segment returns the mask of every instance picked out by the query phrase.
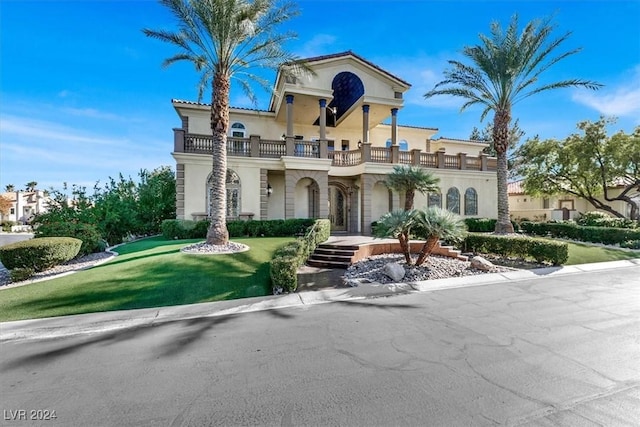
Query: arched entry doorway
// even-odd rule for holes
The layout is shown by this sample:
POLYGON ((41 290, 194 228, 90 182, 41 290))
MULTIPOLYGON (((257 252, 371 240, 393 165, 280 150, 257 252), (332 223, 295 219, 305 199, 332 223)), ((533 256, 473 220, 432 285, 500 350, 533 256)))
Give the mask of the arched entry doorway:
POLYGON ((345 190, 339 186, 335 185, 329 185, 328 190, 328 199, 329 217, 331 224, 331 231, 347 231, 348 227, 348 221, 347 196, 345 190))

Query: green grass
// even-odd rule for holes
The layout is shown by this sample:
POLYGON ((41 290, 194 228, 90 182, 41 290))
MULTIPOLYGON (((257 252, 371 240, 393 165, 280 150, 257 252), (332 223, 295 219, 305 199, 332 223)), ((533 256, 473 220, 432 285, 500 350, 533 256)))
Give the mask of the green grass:
POLYGON ((180 248, 200 240, 169 241, 156 237, 127 244, 117 248, 118 256, 110 262, 64 277, 0 291, 0 321, 5 321, 58 316, 75 314, 189 304, 259 296, 270 294, 269 262, 276 249, 292 239, 290 238, 238 238, 233 240, 250 246, 250 250, 244 253, 221 255, 191 255, 180 253, 180 248))
POLYGON ((626 251, 603 247, 587 245, 573 242, 567 242, 569 245, 569 257, 567 261, 564 265, 571 265, 601 262, 640 258, 640 251, 626 251))

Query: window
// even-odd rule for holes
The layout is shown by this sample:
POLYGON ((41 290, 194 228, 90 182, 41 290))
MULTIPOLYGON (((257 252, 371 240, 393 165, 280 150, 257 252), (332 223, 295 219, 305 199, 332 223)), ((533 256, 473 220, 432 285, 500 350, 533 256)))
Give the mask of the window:
POLYGON ((447 191, 446 202, 446 209, 454 213, 460 214, 460 195, 459 191, 456 187, 452 187, 447 191))
POLYGON ((543 209, 549 209, 550 204, 549 202, 549 198, 543 198, 543 209))
MULTIPOLYGON (((398 141, 399 151, 408 151, 408 143, 406 140, 402 139, 403 140, 398 141)), ((386 145, 387 148, 391 147, 392 143, 392 140, 387 138, 386 145)))
POLYGON ((468 188, 465 192, 465 205, 464 207, 465 215, 478 215, 477 196, 477 191, 473 188, 468 188))
POLYGON ((11 215, 15 215, 15 208, 11 207, 13 208, 10 208, 10 213, 11 215))
MULTIPOLYGON (((226 214, 227 218, 238 218, 241 211, 241 186, 238 174, 234 171, 228 169, 226 176, 226 193, 227 199, 226 214)), ((207 210, 209 217, 211 214, 211 201, 214 197, 212 185, 213 177, 210 176, 207 183, 207 210)))
POLYGON ((242 123, 238 122, 234 122, 231 126, 231 136, 233 137, 244 138, 246 134, 246 129, 245 127, 242 123))
POLYGON ((442 208, 442 195, 439 193, 429 193, 428 196, 428 207, 435 207, 442 208))

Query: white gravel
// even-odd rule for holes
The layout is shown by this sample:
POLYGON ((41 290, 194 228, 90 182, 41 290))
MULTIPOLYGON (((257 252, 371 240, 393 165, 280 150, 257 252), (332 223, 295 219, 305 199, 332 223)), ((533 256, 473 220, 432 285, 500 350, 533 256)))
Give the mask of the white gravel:
POLYGON ((434 255, 428 257, 424 263, 420 267, 411 266, 407 266, 403 255, 399 254, 384 254, 371 257, 353 264, 347 270, 344 276, 343 276, 345 283, 355 285, 358 283, 375 282, 383 284, 393 282, 393 280, 383 273, 383 268, 387 263, 394 262, 402 265, 405 269, 405 277, 401 280, 404 282, 413 282, 425 280, 449 278, 499 272, 513 271, 515 269, 508 267, 496 266, 492 271, 484 271, 476 269, 470 267, 470 262, 448 257, 434 255))
POLYGON ((90 254, 83 257, 72 260, 65 264, 59 265, 45 271, 37 273, 29 279, 21 282, 11 282, 9 272, 0 262, 0 290, 32 283, 58 275, 74 271, 83 270, 91 267, 100 263, 105 262, 109 259, 115 256, 115 254, 111 252, 100 252, 90 254))
POLYGON ((229 242, 225 245, 211 245, 204 242, 200 243, 194 244, 185 247, 181 249, 181 252, 190 254, 205 255, 227 254, 234 253, 244 252, 249 250, 251 248, 249 246, 239 243, 233 242, 229 242))

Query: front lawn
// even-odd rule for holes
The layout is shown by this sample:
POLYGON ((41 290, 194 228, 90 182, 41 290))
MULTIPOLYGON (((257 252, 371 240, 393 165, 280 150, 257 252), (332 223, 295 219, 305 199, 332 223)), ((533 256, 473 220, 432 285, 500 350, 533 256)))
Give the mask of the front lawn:
POLYGON ((116 249, 119 256, 107 263, 68 276, 0 291, 0 321, 6 321, 108 311, 156 307, 216 301, 267 295, 271 293, 269 273, 269 263, 275 250, 292 238, 236 238, 232 240, 248 245, 251 249, 243 253, 223 255, 191 255, 180 253, 180 248, 200 240, 169 241, 156 237, 124 245, 116 249))
POLYGON ((573 242, 567 242, 569 246, 569 257, 567 261, 564 265, 571 265, 592 263, 640 258, 640 251, 628 251, 612 248, 589 245, 573 242))

